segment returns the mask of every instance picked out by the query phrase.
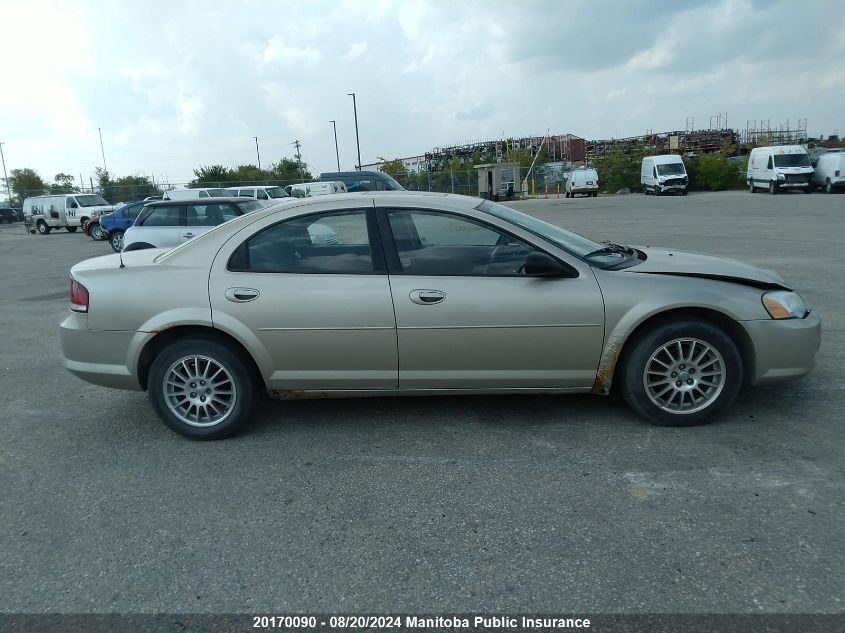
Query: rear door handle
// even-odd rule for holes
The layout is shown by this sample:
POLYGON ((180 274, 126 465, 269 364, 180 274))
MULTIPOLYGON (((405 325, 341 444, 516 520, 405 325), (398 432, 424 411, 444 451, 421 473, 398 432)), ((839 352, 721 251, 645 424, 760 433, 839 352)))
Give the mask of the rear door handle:
POLYGON ((247 302, 252 301, 258 298, 260 293, 257 289, 238 287, 236 288, 230 288, 225 291, 225 296, 229 301, 236 302, 247 302))
POLYGON ((440 303, 444 301, 446 297, 445 293, 438 290, 418 289, 410 292, 409 297, 412 302, 421 305, 432 305, 440 303))

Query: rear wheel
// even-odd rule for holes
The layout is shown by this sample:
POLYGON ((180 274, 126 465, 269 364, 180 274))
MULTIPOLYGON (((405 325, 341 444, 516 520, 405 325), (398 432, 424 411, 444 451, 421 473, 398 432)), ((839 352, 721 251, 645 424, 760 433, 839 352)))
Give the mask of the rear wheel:
POLYGON ((51 228, 44 220, 39 220, 37 224, 37 229, 40 234, 45 235, 50 234, 51 228))
POLYGON ((195 440, 210 440, 223 438, 235 432, 248 418, 256 399, 256 389, 247 366, 239 356, 226 346, 214 340, 199 337, 186 339, 166 347, 154 360, 150 370, 148 385, 149 396, 156 411, 166 426, 178 433, 195 440))
POLYGON ((732 403, 738 393, 743 379, 743 368, 740 354, 732 339, 719 327, 704 321, 681 321, 656 326, 637 339, 622 367, 621 383, 622 395, 631 408, 642 418, 654 424, 664 426, 689 426, 706 423, 732 403))
POLYGON ((124 241, 124 233, 121 231, 114 231, 109 237, 109 242, 111 246, 115 252, 119 252, 123 249, 124 241))

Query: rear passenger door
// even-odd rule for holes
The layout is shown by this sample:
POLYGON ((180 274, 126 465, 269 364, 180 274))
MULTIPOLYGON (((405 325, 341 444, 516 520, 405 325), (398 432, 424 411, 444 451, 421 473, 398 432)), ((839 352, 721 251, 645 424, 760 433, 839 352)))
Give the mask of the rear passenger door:
POLYGON ((228 203, 216 204, 192 204, 186 205, 186 224, 180 234, 180 242, 185 242, 206 232, 215 226, 239 216, 240 212, 228 203))
POLYGON ((165 205, 161 206, 148 207, 146 211, 141 215, 133 226, 126 243, 141 242, 146 242, 158 247, 168 247, 178 245, 185 225, 185 205, 165 205))

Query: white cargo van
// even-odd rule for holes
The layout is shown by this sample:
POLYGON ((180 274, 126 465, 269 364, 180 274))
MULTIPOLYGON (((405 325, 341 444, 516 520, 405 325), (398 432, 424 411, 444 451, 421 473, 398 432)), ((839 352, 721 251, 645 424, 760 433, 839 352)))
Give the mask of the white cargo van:
POLYGON ((597 197, 598 191, 598 175, 596 170, 591 168, 579 168, 569 173, 565 185, 565 198, 575 197, 578 193, 587 196, 597 197))
POLYGON ((64 228, 69 232, 74 232, 87 221, 114 210, 114 206, 110 204, 98 194, 63 194, 48 196, 38 196, 25 199, 23 207, 24 223, 30 233, 38 232, 43 235, 49 234, 53 228, 64 228))
POLYGON ((767 189, 770 194, 777 194, 780 190, 797 189, 809 193, 812 187, 813 169, 806 148, 800 145, 784 145, 780 146, 759 147, 752 149, 748 163, 747 176, 747 184, 750 192, 754 193, 757 189, 767 189))
POLYGON ((223 188, 187 188, 183 189, 172 189, 163 193, 163 200, 183 200, 214 197, 226 197, 227 195, 223 188))
POLYGON ((686 196, 689 180, 682 157, 678 155, 658 155, 643 158, 641 169, 641 183, 644 193, 658 195, 669 192, 676 192, 686 196))
POLYGON ((339 193, 347 193, 347 188, 344 182, 338 181, 320 181, 316 182, 301 183, 287 186, 285 189, 292 197, 311 197, 339 193))
POLYGON ((813 179, 813 184, 824 188, 827 193, 833 193, 833 190, 839 188, 845 188, 845 150, 835 150, 820 155, 816 161, 813 179))

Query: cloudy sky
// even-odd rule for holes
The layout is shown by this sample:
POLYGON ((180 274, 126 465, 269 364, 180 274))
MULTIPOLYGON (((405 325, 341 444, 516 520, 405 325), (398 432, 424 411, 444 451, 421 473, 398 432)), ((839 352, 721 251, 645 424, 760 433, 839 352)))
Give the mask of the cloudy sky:
POLYGON ((711 115, 727 112, 729 124, 744 128, 748 119, 770 119, 773 126, 806 117, 810 135, 845 133, 845 19, 841 0, 604 1, 346 0, 297 2, 293 0, 135 0, 86 1, 0 0, 0 52, 4 65, 0 104, 0 135, 8 168, 31 167, 48 180, 60 170, 87 179, 102 162, 97 129, 102 128, 108 169, 115 175, 146 174, 178 183, 189 180, 196 165, 255 162, 254 135, 260 138, 262 164, 293 155, 292 141, 300 139, 304 158, 315 173, 336 167, 331 119, 336 119, 342 169, 357 162, 351 92, 357 93, 362 162, 421 154, 433 147, 492 137, 571 132, 589 138, 621 137, 685 127, 687 117, 695 117, 696 127, 709 127, 711 115))

